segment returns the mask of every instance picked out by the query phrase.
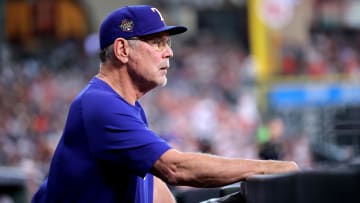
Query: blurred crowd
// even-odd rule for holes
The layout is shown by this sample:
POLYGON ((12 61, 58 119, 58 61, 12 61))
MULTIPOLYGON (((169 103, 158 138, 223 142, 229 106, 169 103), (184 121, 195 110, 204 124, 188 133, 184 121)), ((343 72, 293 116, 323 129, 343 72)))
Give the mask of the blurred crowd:
POLYGON ((46 175, 54 147, 58 140, 65 122, 69 104, 77 92, 85 83, 85 81, 91 73, 91 69, 81 65, 82 61, 78 53, 80 48, 71 42, 63 44, 41 58, 33 55, 23 54, 14 47, 7 47, 3 56, 0 78, 0 147, 0 165, 5 166, 17 166, 22 168, 29 174, 30 186, 32 190, 37 187, 38 181, 43 179, 46 175))
POLYGON ((358 31, 349 29, 331 30, 314 29, 311 35, 311 41, 304 45, 297 44, 293 42, 286 43, 283 48, 282 65, 281 74, 289 76, 299 75, 320 77, 325 77, 331 74, 334 75, 341 75, 358 80, 356 77, 360 74, 360 59, 359 55, 360 49, 360 39, 358 33, 358 31))

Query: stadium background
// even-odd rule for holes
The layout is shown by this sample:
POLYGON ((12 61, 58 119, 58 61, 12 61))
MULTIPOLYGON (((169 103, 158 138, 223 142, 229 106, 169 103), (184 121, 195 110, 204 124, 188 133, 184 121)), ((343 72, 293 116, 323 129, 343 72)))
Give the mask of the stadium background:
MULTIPOLYGON (((159 88, 145 96, 141 101, 146 111, 152 128, 179 149, 187 151, 198 151, 234 157, 294 160, 304 169, 333 167, 357 162, 360 155, 360 54, 360 15, 357 11, 360 5, 357 0, 251 0, 161 0, 155 1, 73 0, 0 0, 0 147, 0 201, 25 202, 30 198, 46 175, 51 157, 64 125, 69 104, 76 94, 97 71, 99 62, 97 58, 98 47, 96 31, 100 22, 111 9, 127 4, 146 3, 159 7, 168 24, 183 24, 191 28, 186 34, 174 37, 173 43, 175 55, 171 62, 172 68, 168 75, 169 81, 166 88, 159 88)), ((173 192, 192 189, 187 187, 175 187, 173 192)))

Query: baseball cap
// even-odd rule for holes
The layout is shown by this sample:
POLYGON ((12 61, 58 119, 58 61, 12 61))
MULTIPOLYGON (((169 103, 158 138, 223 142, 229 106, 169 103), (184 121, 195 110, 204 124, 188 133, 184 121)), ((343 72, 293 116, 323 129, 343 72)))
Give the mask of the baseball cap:
POLYGON ((170 35, 174 35, 182 33, 188 30, 183 26, 167 26, 159 10, 151 6, 147 5, 132 5, 130 6, 126 6, 115 10, 108 15, 101 24, 99 33, 100 47, 101 49, 105 48, 114 42, 115 39, 119 37, 125 38, 138 37, 162 32, 166 32, 170 35))

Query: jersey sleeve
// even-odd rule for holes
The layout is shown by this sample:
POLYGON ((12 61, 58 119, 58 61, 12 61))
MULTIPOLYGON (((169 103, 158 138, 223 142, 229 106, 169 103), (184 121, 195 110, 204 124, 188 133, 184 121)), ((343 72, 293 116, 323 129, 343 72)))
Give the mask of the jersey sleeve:
POLYGON ((84 123, 88 139, 89 148, 92 154, 98 159, 104 161, 109 161, 122 168, 135 171, 140 176, 144 177, 145 175, 164 152, 171 148, 169 145, 155 133, 149 129, 145 121, 141 118, 142 110, 129 105, 120 98, 115 96, 91 97, 82 101, 82 111, 84 123))

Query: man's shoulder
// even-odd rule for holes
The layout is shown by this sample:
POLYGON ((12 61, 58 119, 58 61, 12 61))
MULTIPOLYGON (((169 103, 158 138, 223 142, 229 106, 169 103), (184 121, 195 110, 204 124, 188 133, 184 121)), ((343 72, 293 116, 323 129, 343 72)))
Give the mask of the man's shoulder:
POLYGON ((82 103, 86 103, 98 105, 99 104, 103 104, 112 100, 117 100, 118 96, 107 84, 100 80, 95 78, 94 78, 78 93, 79 94, 75 97, 74 102, 78 101, 82 103))

